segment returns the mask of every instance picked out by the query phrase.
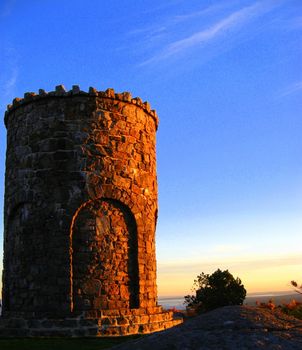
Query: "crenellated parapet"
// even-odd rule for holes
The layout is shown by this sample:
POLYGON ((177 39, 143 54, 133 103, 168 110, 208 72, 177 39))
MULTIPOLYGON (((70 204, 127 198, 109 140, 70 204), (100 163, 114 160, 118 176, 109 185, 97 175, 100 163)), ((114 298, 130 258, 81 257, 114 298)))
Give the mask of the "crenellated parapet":
POLYGON ((81 90, 78 85, 73 85, 71 90, 67 91, 63 84, 56 86, 54 91, 47 92, 43 89, 39 89, 38 93, 32 92, 25 92, 23 98, 14 98, 11 104, 7 104, 7 110, 5 113, 5 125, 7 125, 7 119, 12 111, 20 107, 38 100, 57 97, 57 98, 77 96, 87 96, 93 98, 99 97, 113 100, 122 101, 126 103, 132 104, 141 108, 149 115, 153 118, 156 124, 156 127, 158 127, 158 118, 157 114, 155 110, 151 109, 150 103, 146 101, 145 102, 139 97, 135 97, 133 98, 130 92, 115 93, 114 89, 110 88, 104 91, 99 91, 93 87, 89 88, 88 92, 81 90))

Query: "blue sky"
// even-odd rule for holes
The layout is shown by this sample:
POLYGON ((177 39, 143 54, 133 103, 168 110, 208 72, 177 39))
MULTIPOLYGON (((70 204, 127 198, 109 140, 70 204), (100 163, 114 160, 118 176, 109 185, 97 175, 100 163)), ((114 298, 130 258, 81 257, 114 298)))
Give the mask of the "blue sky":
MULTIPOLYGON (((7 104, 27 91, 53 90, 56 85, 63 84, 69 89, 74 84, 79 84, 84 91, 93 85, 100 91, 112 86, 117 92, 127 91, 148 101, 158 112, 160 124, 157 136, 158 179, 159 183, 159 218, 157 234, 158 285, 160 295, 183 295, 189 293, 194 278, 201 272, 211 273, 218 268, 228 269, 242 279, 249 292, 289 289, 289 280, 294 279, 302 280, 302 164, 301 160, 302 140, 302 44, 302 4, 300 0, 225 1, 169 0, 120 1, 38 0, 23 1, 0 0, 0 111, 3 116, 7 104)), ((0 128, 0 152, 1 198, 3 196, 6 132, 3 124, 0 128)))

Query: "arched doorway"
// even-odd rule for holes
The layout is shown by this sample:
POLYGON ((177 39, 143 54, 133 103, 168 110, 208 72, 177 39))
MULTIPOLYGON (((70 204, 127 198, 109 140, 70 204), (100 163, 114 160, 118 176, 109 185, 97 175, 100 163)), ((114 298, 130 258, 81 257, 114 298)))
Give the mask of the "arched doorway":
POLYGON ((90 310, 133 308, 138 308, 138 296, 139 290, 137 232, 135 219, 129 208, 119 201, 110 199, 101 199, 88 202, 81 206, 73 220, 72 230, 72 282, 73 312, 79 312, 90 310))

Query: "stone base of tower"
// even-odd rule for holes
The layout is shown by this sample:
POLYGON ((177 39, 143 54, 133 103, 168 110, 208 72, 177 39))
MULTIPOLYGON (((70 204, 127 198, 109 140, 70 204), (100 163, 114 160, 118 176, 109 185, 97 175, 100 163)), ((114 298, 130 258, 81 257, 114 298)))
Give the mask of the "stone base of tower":
POLYGON ((180 317, 175 317, 171 311, 163 311, 161 305, 153 308, 122 310, 105 310, 99 311, 97 315, 89 313, 76 318, 46 319, 0 318, 0 337, 98 337, 114 337, 138 334, 146 334, 164 330, 182 323, 183 319, 180 317))

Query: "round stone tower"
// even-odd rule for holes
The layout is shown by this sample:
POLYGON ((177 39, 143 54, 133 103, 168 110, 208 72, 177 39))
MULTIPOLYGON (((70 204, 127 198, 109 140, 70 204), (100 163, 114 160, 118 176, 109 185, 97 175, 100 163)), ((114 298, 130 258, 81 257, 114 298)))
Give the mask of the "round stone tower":
POLYGON ((157 304, 155 245, 155 231, 157 216, 157 189, 155 139, 159 119, 147 102, 143 103, 140 98, 132 98, 129 92, 118 94, 111 88, 103 92, 90 88, 88 93, 81 91, 77 85, 67 92, 63 86, 57 86, 55 91, 47 93, 41 89, 38 94, 26 93, 23 99, 15 99, 6 112, 5 119, 7 130, 7 148, 5 185, 3 301, 2 322, 13 319, 23 320, 22 327, 24 335, 58 334, 104 336, 146 333, 167 328, 181 321, 173 319, 171 312, 164 312, 157 304), (33 319, 38 326, 32 327, 33 319))

